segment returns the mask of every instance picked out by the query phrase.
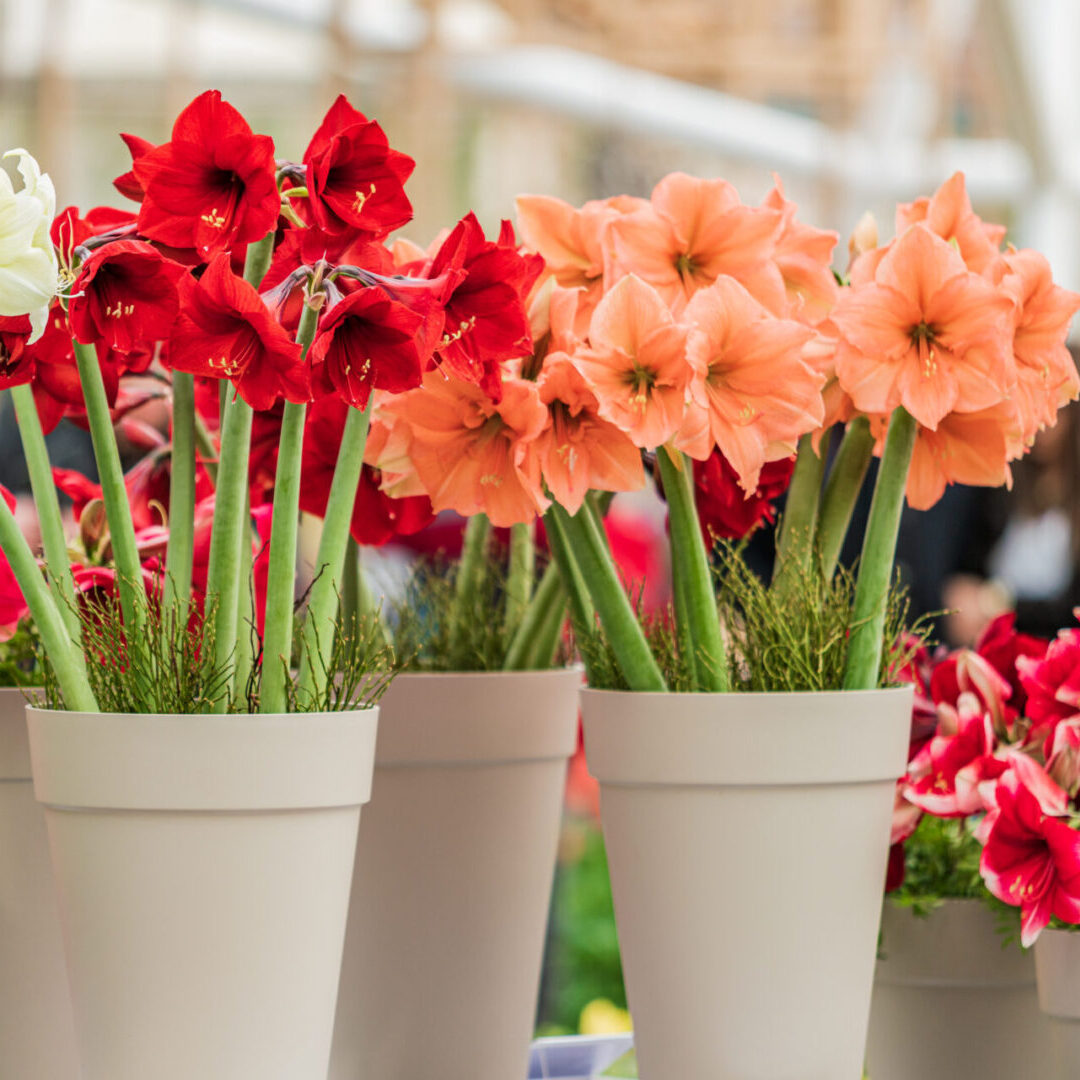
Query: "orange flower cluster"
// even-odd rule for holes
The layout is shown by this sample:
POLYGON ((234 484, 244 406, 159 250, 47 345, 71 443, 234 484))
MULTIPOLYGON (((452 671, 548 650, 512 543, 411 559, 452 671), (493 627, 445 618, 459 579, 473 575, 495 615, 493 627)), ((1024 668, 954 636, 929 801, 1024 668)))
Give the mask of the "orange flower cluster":
POLYGON ((367 459, 382 470, 384 489, 393 494, 428 493, 435 509, 487 514, 497 526, 530 520, 554 500, 575 514, 588 490, 630 491, 645 484, 640 451, 667 446, 703 461, 719 448, 750 496, 766 463, 792 456, 800 437, 861 413, 870 417, 883 442, 890 414, 903 405, 920 427, 907 493, 913 507, 935 503, 949 483, 996 485, 1009 481, 1009 464, 1080 390, 1080 380, 1063 341, 1080 297, 1055 285, 1045 259, 1032 251, 1001 250, 1004 228, 983 223, 972 211, 960 173, 932 196, 898 207, 896 240, 878 248, 871 221, 855 231, 850 281, 841 285, 830 266, 837 235, 799 222, 778 181, 761 206, 746 206, 729 183, 674 173, 658 183, 649 200, 621 196, 576 207, 544 195, 518 198, 518 227, 527 248, 543 256, 547 268, 529 295, 533 353, 503 364, 501 399, 443 369, 429 371, 416 390, 378 400, 367 459))

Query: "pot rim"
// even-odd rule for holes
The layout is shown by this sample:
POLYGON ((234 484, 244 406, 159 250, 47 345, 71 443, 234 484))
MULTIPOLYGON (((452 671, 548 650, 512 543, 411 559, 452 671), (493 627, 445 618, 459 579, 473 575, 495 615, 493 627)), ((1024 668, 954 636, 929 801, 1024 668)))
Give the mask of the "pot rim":
POLYGON ((331 712, 275 714, 180 714, 94 713, 26 708, 36 799, 49 807, 117 810, 202 811, 250 811, 352 807, 369 800, 379 708, 375 707, 331 712))
POLYGON ((691 699, 696 698, 731 698, 757 700, 772 698, 796 700, 834 696, 847 698, 907 695, 913 691, 911 683, 888 687, 856 690, 786 691, 637 691, 617 689, 605 689, 582 686, 582 695, 622 696, 627 698, 663 700, 673 698, 691 699))

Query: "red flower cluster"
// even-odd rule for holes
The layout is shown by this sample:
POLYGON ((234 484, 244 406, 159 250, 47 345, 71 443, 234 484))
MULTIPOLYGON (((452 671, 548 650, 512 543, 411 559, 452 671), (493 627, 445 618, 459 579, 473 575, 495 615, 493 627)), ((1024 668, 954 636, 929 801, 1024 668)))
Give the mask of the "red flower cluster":
POLYGON ((718 538, 742 539, 764 523, 772 523, 776 516, 775 500, 787 490, 794 468, 795 458, 784 458, 766 463, 761 470, 756 490, 748 495, 741 487, 738 474, 719 448, 715 448, 707 460, 694 463, 695 500, 706 543, 711 546, 718 538))
POLYGON ((934 708, 937 722, 932 737, 915 753, 901 786, 894 823, 894 841, 910 835, 921 812, 976 820, 976 836, 984 843, 980 867, 986 887, 995 897, 1020 908, 1023 944, 1030 945, 1052 916, 1080 924, 1080 692, 1080 628, 1066 629, 1051 643, 1016 633, 1011 614, 995 620, 972 649, 938 657, 924 687, 934 708))

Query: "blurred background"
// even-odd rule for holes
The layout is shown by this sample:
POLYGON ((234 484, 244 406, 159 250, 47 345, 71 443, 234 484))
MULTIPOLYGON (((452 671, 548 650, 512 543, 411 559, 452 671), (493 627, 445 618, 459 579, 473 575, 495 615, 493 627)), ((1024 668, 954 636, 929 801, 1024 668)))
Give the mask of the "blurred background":
MULTIPOLYGON (((643 195, 669 170, 725 176, 748 202, 759 202, 778 172, 804 220, 848 234, 865 209, 874 212, 887 239, 895 203, 929 193, 959 168, 981 216, 1009 225, 1009 242, 1045 252, 1061 285, 1080 289, 1080 70, 1080 5, 1071 0, 427 0, 0 0, 0 147, 26 146, 54 177, 60 205, 122 204, 110 181, 130 165, 118 131, 164 142, 177 112, 199 91, 214 86, 276 142, 279 155, 297 160, 333 96, 343 91, 419 164, 409 187, 417 218, 404 232, 422 245, 472 207, 489 229, 512 214, 515 194, 541 191, 576 202, 620 192, 643 195)), ((962 606, 964 615, 941 619, 941 634, 958 643, 971 641, 991 614, 1012 605, 1025 629, 1046 633, 1068 622, 1079 593, 1080 428, 1070 410, 1022 468, 1012 495, 954 489, 933 512, 906 514, 900 553, 920 611, 962 606)), ((540 1019, 544 1030, 603 1030, 627 1024, 592 784, 578 761, 572 779, 540 1019)), ((15 446, 9 413, 0 413, 0 459, 11 487, 15 446)))

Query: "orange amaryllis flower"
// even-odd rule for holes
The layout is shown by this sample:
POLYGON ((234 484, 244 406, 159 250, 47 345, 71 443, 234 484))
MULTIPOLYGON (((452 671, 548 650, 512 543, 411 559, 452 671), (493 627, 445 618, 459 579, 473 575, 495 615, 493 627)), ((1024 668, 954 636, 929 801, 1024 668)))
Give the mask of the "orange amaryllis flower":
MULTIPOLYGON (((966 413, 950 413, 940 421, 935 430, 920 426, 915 444, 906 489, 907 500, 912 509, 927 510, 940 499, 948 485, 956 483, 973 486, 995 487, 1011 483, 1010 461, 1018 456, 1021 449, 1019 416, 1013 402, 1006 400, 988 409, 966 413)), ((873 427, 878 436, 877 453, 882 451, 888 421, 880 418, 873 427)))
POLYGON ((1080 295, 1054 284, 1049 264, 1041 254, 1030 250, 1010 252, 1004 258, 1007 271, 1002 280, 1002 287, 1016 302, 1016 326, 1013 347, 1018 379, 1014 395, 1024 424, 1025 440, 1031 439, 1041 427, 1055 423, 1058 408, 1077 398, 1080 388, 1076 366, 1065 344, 1072 317, 1080 307, 1080 295))
POLYGON ((785 199, 780 178, 774 174, 775 185, 761 205, 782 212, 782 223, 773 258, 784 282, 788 304, 786 312, 777 312, 816 326, 828 316, 838 296, 838 286, 831 267, 833 251, 839 239, 838 233, 819 229, 796 220, 797 205, 785 199))
POLYGON ((897 207, 895 228, 898 237, 912 224, 921 223, 946 241, 954 242, 969 269, 980 274, 992 273, 1001 260, 1000 246, 1006 232, 1005 226, 984 222, 973 210, 967 193, 964 174, 958 171, 930 197, 924 197, 897 207))
POLYGON ((482 512, 499 528, 530 520, 549 505, 541 488, 539 462, 534 445, 549 417, 540 401, 535 384, 514 378, 504 382, 502 400, 496 404, 476 385, 437 370, 426 373, 422 387, 388 400, 382 408, 391 416, 405 420, 411 432, 409 452, 417 476, 430 497, 436 512, 450 508, 467 517, 482 512))
POLYGON ((860 412, 886 415, 902 404, 920 424, 933 429, 950 411, 970 412, 990 407, 1008 394, 1017 379, 1011 353, 1012 300, 989 281, 968 270, 956 249, 922 225, 912 226, 894 242, 878 264, 873 281, 845 290, 831 316, 840 336, 836 360, 837 378, 860 412))
POLYGON ((648 208, 618 217, 609 226, 611 241, 611 279, 631 272, 654 287, 677 315, 693 294, 725 273, 736 278, 773 311, 782 311, 787 300, 782 276, 773 259, 784 216, 778 209, 748 207, 741 202, 734 187, 722 179, 707 180, 673 172, 654 188, 648 208))
POLYGON ((604 240, 609 222, 623 214, 649 207, 647 200, 626 196, 587 201, 579 209, 560 199, 548 196, 522 195, 516 201, 519 231, 526 246, 543 256, 547 269, 560 287, 580 290, 577 329, 584 335, 593 310, 603 294, 604 256, 604 240))
POLYGON ((824 378, 800 357, 804 346, 814 337, 814 331, 803 323, 773 316, 734 279, 724 276, 694 296, 683 315, 690 329, 687 355, 697 374, 693 389, 694 399, 678 444, 695 458, 705 460, 717 445, 738 474, 743 488, 748 494, 756 490, 761 469, 766 462, 792 455, 799 437, 821 425, 825 415, 821 391, 824 378))
POLYGON ((589 490, 622 491, 637 490, 644 486, 645 478, 640 451, 621 429, 600 417, 598 400, 569 356, 564 353, 552 353, 547 358, 537 384, 541 402, 548 408, 550 423, 535 442, 544 480, 554 499, 571 514, 576 514, 589 490))
POLYGON ((574 361, 599 401, 599 415, 624 431, 637 447, 653 449, 667 442, 682 425, 693 371, 686 357, 686 330, 678 324, 656 290, 632 274, 622 279, 606 294, 594 312, 590 326, 589 345, 576 351, 574 361))

